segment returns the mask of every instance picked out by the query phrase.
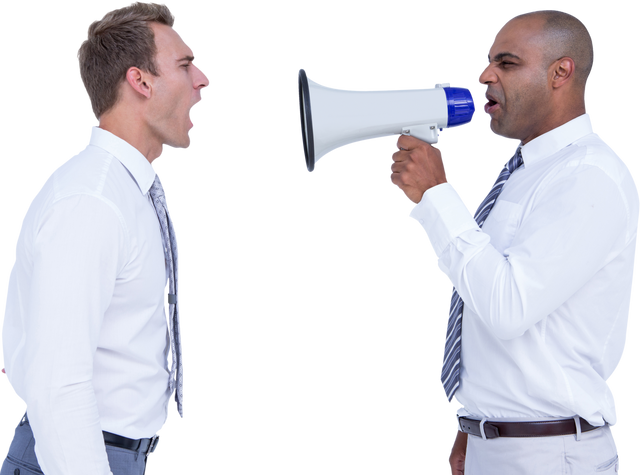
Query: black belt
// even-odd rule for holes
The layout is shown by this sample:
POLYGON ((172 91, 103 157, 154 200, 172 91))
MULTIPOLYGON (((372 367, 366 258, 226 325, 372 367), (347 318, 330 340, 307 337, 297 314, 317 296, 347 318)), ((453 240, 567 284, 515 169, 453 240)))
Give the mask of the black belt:
MULTIPOLYGON (((153 450, 154 439, 159 438, 159 436, 153 437, 149 439, 129 439, 113 433, 102 430, 102 435, 104 438, 104 442, 106 445, 110 445, 114 447, 119 447, 123 449, 135 450, 137 451, 144 442, 143 450, 146 450, 150 448, 153 450)), ((155 449, 155 453, 151 453, 148 455, 154 455, 157 453, 160 446, 160 442, 158 439, 157 446, 155 449)))
MULTIPOLYGON (((570 435, 577 434, 577 427, 575 419, 568 419, 547 421, 513 422, 482 421, 475 419, 471 419, 464 417, 459 417, 459 427, 461 431, 479 437, 483 437, 482 433, 484 432, 484 438, 489 439, 501 437, 541 437, 570 435)), ((579 417, 580 429, 580 433, 591 431, 599 428, 601 426, 593 426, 583 419, 579 417)))
MULTIPOLYGON (((108 432, 103 431, 104 444, 107 445, 122 448, 134 451, 139 451, 147 455, 155 451, 160 437, 156 435, 150 438, 136 439, 132 439, 108 432)), ((25 414, 21 423, 30 423, 26 414, 25 414)))

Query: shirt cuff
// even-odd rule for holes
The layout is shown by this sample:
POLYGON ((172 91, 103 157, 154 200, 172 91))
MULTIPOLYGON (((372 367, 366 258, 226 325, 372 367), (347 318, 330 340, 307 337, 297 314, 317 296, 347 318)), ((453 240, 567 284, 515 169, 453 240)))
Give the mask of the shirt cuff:
POLYGON ((420 202, 415 206, 410 215, 420 223, 426 231, 437 256, 440 257, 444 251, 457 236, 467 231, 480 229, 457 193, 449 183, 444 183, 431 188, 425 192, 420 202))

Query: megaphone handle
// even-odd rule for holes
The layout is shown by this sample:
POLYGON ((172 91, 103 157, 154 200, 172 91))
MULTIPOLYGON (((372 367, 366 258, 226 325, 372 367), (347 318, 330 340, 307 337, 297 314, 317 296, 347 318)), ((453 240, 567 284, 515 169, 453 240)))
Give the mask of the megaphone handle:
POLYGON ((410 135, 431 144, 434 144, 438 142, 438 131, 437 122, 432 124, 425 124, 421 125, 407 126, 402 128, 402 135, 410 135))

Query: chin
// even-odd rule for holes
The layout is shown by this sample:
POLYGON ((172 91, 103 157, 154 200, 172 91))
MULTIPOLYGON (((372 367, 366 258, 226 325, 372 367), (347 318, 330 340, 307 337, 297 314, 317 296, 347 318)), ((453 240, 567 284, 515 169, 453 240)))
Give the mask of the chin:
POLYGON ((170 150, 173 150, 177 152, 185 152, 191 150, 193 147, 193 138, 189 133, 189 137, 178 142, 177 140, 172 141, 164 145, 170 150))

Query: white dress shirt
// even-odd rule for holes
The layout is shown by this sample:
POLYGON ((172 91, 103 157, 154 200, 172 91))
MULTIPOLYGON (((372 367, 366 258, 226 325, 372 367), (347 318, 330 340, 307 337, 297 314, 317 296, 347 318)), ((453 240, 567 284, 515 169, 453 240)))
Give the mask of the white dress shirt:
POLYGON ((450 184, 442 184, 427 191, 412 213, 424 227, 439 258, 439 266, 446 273, 464 301, 461 383, 455 395, 464 408, 460 413, 489 419, 558 418, 579 415, 595 425, 617 422, 614 401, 606 382, 618 363, 623 350, 629 307, 638 217, 638 194, 628 169, 609 147, 592 131, 588 115, 583 115, 533 140, 522 147, 523 165, 511 175, 481 230, 450 184))
POLYGON ((161 233, 157 216, 147 193, 156 176, 153 168, 141 153, 123 140, 102 129, 94 128, 89 146, 54 173, 34 200, 25 218, 17 246, 16 262, 10 280, 3 334, 5 371, 19 396, 27 402, 27 411, 36 441, 35 451, 45 475, 109 475, 110 471, 101 430, 135 439, 154 436, 166 419, 169 395, 167 359, 168 333, 164 310, 164 291, 167 278, 161 233))

